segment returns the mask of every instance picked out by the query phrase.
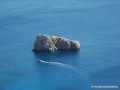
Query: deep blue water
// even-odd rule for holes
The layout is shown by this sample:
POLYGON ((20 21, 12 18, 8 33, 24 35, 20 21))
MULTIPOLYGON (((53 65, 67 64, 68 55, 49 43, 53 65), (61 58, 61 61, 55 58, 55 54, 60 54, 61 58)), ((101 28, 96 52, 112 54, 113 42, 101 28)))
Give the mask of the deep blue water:
MULTIPOLYGON (((0 90, 99 90, 97 89, 92 89, 90 85, 120 85, 120 0, 0 0, 0 90), (32 52, 33 45, 35 38, 38 33, 42 34, 55 35, 63 36, 67 38, 80 41, 81 45, 80 50, 76 51, 67 51, 45 52, 32 52), (65 64, 75 68, 73 69, 69 68, 61 67, 54 65, 36 62, 35 59, 41 59, 48 62, 56 62, 65 64)), ((109 89, 112 90, 120 90, 120 89, 109 89)), ((103 90, 109 90, 107 89, 100 89, 103 90)))

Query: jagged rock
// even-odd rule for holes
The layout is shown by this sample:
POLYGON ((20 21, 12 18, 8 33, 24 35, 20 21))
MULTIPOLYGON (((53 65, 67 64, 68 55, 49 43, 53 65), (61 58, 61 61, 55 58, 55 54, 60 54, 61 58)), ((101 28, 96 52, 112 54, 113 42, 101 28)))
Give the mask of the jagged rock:
POLYGON ((50 50, 48 51, 50 51, 62 49, 65 50, 75 49, 79 49, 80 47, 80 43, 77 41, 71 40, 58 36, 54 36, 42 35, 38 34, 36 38, 36 42, 35 40, 34 45, 33 51, 50 50))
POLYGON ((56 47, 59 49, 71 49, 71 45, 68 39, 60 37, 57 39, 56 47))

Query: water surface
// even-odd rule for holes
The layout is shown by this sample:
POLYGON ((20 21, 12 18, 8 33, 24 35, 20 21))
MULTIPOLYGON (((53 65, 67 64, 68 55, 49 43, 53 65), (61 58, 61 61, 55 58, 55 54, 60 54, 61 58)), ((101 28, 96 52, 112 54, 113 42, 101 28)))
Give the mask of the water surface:
MULTIPOLYGON (((118 0, 56 0, 24 0, 0 0, 0 90, 95 90, 90 87, 92 85, 120 85, 120 40, 119 42, 120 36, 120 1, 118 0), (32 52, 33 45, 35 38, 38 33, 43 34, 53 35, 57 35, 65 37, 71 39, 80 41, 81 45, 80 50, 76 51, 67 51, 45 52, 32 52), (60 63, 74 67, 74 70, 54 65, 36 62, 36 59, 41 59, 47 62, 56 62, 60 63)), ((101 90, 106 90, 105 88, 101 90)))

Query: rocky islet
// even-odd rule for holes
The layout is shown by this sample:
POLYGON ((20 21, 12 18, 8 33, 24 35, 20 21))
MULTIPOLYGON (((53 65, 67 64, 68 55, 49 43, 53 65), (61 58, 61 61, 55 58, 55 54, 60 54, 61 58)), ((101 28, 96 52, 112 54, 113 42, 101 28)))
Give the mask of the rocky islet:
POLYGON ((70 40, 60 36, 54 36, 56 35, 52 36, 38 34, 34 43, 34 46, 33 51, 40 51, 45 50, 49 51, 60 50, 66 50, 79 49, 80 47, 80 43, 79 42, 74 40, 70 40))

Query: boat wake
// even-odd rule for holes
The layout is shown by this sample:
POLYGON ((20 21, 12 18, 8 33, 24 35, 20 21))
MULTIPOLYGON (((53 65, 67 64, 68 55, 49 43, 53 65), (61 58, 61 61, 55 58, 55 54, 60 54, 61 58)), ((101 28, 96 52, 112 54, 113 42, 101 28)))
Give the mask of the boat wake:
POLYGON ((61 67, 68 69, 75 69, 75 67, 65 64, 57 62, 49 62, 41 60, 35 60, 42 63, 44 63, 49 64, 61 67))
POLYGON ((42 60, 37 60, 35 61, 43 63, 57 66, 67 69, 71 70, 75 72, 80 75, 85 76, 83 77, 87 76, 83 73, 82 74, 82 70, 81 72, 79 71, 74 67, 70 65, 61 63, 59 62, 50 62, 42 60))

